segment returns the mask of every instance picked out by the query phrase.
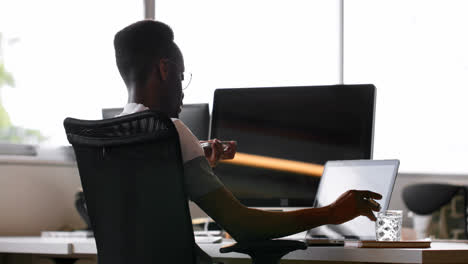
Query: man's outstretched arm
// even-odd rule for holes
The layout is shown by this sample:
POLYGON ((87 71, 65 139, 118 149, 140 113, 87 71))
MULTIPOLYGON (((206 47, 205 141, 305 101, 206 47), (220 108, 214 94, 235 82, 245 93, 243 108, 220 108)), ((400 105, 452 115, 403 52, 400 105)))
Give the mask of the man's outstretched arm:
POLYGON ((340 224, 350 220, 360 215, 366 216, 370 219, 375 221, 375 217, 372 211, 378 211, 379 207, 369 202, 368 199, 382 199, 379 194, 367 191, 358 191, 354 190, 346 192, 330 205, 320 208, 312 208, 286 212, 272 212, 249 208, 241 204, 232 194, 228 189, 222 187, 201 197, 195 201, 199 206, 202 209, 231 235, 237 242, 269 239, 286 236, 326 224, 340 224))

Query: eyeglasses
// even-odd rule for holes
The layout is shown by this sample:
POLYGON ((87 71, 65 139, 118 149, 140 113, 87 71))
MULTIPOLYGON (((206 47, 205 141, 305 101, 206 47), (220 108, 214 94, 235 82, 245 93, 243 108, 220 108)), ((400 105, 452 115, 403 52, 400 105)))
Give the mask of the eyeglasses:
MULTIPOLYGON (((182 90, 183 90, 187 89, 191 82, 192 78, 192 73, 188 72, 181 72, 180 74, 180 78, 182 85, 182 90)), ((167 60, 171 63, 175 65, 177 66, 175 67, 180 67, 178 66, 180 65, 171 60, 167 60)))
POLYGON ((181 74, 182 90, 183 90, 187 89, 191 82, 192 78, 192 73, 188 72, 184 72, 182 73, 181 74))

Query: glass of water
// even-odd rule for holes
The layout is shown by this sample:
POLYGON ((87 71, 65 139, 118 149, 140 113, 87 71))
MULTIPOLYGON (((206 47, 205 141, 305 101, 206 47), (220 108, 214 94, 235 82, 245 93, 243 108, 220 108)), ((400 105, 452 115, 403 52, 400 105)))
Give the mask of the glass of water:
POLYGON ((376 233, 376 237, 377 241, 401 241, 402 218, 403 214, 401 210, 388 210, 386 211, 378 213, 376 222, 375 223, 376 233))

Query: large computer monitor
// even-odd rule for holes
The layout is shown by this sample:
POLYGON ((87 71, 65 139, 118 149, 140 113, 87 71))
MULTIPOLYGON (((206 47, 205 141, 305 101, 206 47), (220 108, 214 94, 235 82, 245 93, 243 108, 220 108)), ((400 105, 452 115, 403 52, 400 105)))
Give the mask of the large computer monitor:
MULTIPOLYGON (((182 110, 179 115, 179 119, 187 126, 198 139, 202 140, 206 140, 209 135, 209 125, 210 121, 209 106, 207 103, 200 103, 198 104, 185 104, 182 106, 182 110)), ((119 114, 123 111, 123 108, 103 108, 102 113, 103 119, 112 118, 119 114)))
POLYGON ((201 103, 199 104, 185 104, 182 106, 182 110, 179 115, 179 119, 183 121, 185 124, 199 140, 205 140, 209 138, 209 132, 210 118, 209 107, 208 103, 201 103))
POLYGON ((215 169, 216 174, 241 202, 248 206, 257 207, 312 207, 324 163, 330 160, 343 160, 372 159, 375 98, 376 92, 374 85, 346 85, 249 88, 217 89, 214 96, 211 132, 211 138, 226 140, 236 140, 238 144, 238 153, 233 161, 219 164, 215 169))
POLYGON ((123 109, 124 108, 103 108, 102 111, 102 115, 103 119, 106 119, 115 117, 121 113, 122 113, 123 109))

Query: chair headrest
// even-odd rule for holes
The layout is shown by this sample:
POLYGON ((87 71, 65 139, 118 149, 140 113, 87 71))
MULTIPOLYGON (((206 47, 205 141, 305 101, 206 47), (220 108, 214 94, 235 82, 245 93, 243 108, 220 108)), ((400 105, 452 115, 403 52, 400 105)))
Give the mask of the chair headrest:
POLYGON ((402 194, 404 203, 406 204, 407 208, 417 214, 421 215, 425 215, 430 214, 437 210, 450 201, 460 190, 464 190, 464 187, 460 186, 453 185, 447 184, 437 184, 418 184, 412 185, 405 187, 402 194))
POLYGON ((64 125, 67 135, 68 140, 72 145, 93 146, 99 147, 130 144, 151 140, 159 140, 175 136, 175 128, 169 117, 165 113, 149 110, 114 118, 101 120, 83 120, 72 118, 65 118, 64 125))

